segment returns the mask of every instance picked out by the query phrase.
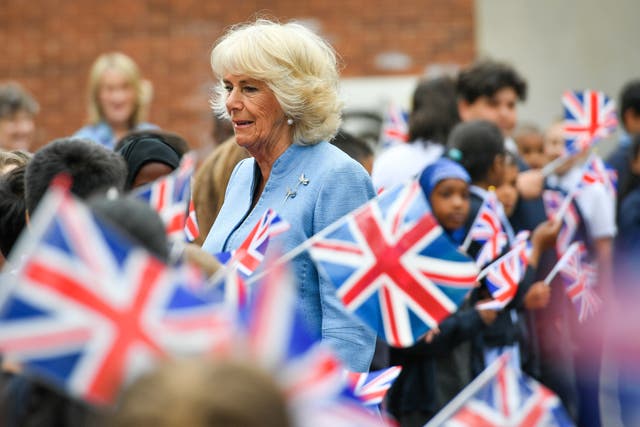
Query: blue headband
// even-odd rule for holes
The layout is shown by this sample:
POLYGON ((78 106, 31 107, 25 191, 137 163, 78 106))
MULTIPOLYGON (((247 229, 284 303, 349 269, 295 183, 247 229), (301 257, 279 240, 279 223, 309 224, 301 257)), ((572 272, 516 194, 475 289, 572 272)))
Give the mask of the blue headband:
POLYGON ((426 197, 429 199, 432 192, 436 185, 443 180, 448 179, 460 179, 467 183, 471 182, 469 175, 463 167, 457 163, 447 158, 441 158, 423 170, 419 177, 419 182, 426 197))

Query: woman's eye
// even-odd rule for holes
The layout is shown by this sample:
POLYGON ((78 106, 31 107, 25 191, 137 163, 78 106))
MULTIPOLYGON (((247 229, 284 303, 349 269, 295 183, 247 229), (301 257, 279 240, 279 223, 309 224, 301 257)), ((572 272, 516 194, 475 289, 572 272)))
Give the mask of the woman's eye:
POLYGON ((231 92, 233 88, 230 86, 224 86, 224 90, 228 93, 230 93, 231 92))
POLYGON ((258 89, 256 87, 250 86, 246 86, 243 88, 245 92, 250 92, 248 93, 256 92, 258 89))

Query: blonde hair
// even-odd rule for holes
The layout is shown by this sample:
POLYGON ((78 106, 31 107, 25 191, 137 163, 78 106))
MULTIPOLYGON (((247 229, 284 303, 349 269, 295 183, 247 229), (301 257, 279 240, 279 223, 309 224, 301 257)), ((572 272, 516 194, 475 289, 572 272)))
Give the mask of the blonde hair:
POLYGON ((124 392, 110 425, 114 427, 137 427, 141 426, 166 427, 286 427, 292 425, 284 395, 272 377, 246 362, 193 360, 171 361, 155 371, 143 376, 136 381, 124 392))
POLYGON ((235 138, 231 137, 214 149, 203 162, 196 172, 193 183, 193 198, 200 234, 196 240, 198 244, 202 245, 218 214, 224 201, 226 188, 233 170, 238 163, 249 156, 248 151, 235 143, 235 138))
POLYGON ((282 24, 262 19, 251 23, 234 26, 217 42, 211 53, 211 63, 213 71, 218 80, 212 104, 214 110, 219 116, 229 118, 225 104, 227 95, 222 80, 226 74, 243 75, 265 82, 273 92, 286 116, 293 120, 294 131, 293 136, 294 142, 303 145, 311 145, 331 138, 337 131, 340 125, 342 103, 339 99, 338 92, 339 79, 336 53, 325 40, 300 24, 294 23, 282 24))
POLYGON ((136 93, 136 102, 133 114, 129 120, 129 127, 133 128, 144 119, 146 112, 146 107, 150 101, 151 93, 151 88, 149 82, 143 81, 138 67, 132 59, 123 53, 115 52, 102 54, 98 57, 93 64, 90 73, 88 85, 88 121, 92 124, 97 124, 105 119, 99 100, 100 85, 103 74, 109 69, 114 69, 121 73, 126 77, 136 93))

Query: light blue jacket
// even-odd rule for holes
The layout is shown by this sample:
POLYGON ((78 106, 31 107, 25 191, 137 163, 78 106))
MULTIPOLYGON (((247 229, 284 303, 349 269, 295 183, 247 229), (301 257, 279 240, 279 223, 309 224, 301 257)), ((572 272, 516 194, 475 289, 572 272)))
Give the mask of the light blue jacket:
MULTIPOLYGON (((245 159, 234 169, 227 188, 223 206, 202 247, 211 254, 237 248, 267 209, 272 208, 291 225, 290 229, 274 238, 268 248, 278 247, 287 252, 338 219, 366 202, 375 195, 369 176, 361 165, 326 141, 312 146, 291 145, 275 162, 265 187, 253 210, 249 211, 256 182, 257 166, 253 158, 245 159), (299 182, 302 174, 308 181, 307 186, 299 182), (296 195, 287 197, 287 190, 296 195)), ((336 295, 334 286, 318 272, 307 251, 291 261, 291 267, 300 287, 298 291, 299 305, 310 328, 332 346, 348 368, 354 371, 368 371, 375 345, 375 333, 353 315, 345 310, 336 295)))
MULTIPOLYGON (((108 149, 113 149, 117 142, 110 126, 104 122, 100 122, 96 124, 85 126, 77 131, 73 136, 75 138, 79 138, 88 139, 97 143, 108 149)), ((159 130, 157 126, 150 123, 143 122, 135 126, 131 131, 152 130, 159 130)))

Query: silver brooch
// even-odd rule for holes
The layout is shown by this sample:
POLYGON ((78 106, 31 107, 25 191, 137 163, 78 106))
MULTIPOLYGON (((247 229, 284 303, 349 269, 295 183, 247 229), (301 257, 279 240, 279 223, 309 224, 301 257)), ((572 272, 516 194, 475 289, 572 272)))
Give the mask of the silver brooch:
POLYGON ((298 181, 293 189, 292 189, 288 187, 287 188, 285 196, 283 203, 287 201, 288 199, 292 199, 296 197, 298 189, 300 185, 306 186, 309 184, 310 180, 306 177, 304 173, 303 173, 298 177, 298 181))

